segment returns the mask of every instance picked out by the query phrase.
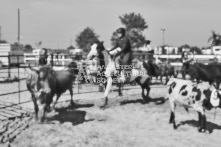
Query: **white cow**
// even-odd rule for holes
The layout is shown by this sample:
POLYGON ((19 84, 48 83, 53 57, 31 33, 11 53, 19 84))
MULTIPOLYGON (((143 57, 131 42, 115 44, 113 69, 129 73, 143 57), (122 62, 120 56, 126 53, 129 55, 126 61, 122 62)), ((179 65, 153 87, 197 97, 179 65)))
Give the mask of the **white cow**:
POLYGON ((169 121, 169 123, 173 123, 173 128, 176 129, 177 127, 175 121, 175 109, 176 105, 180 105, 187 109, 188 111, 188 108, 192 108, 196 111, 198 112, 199 118, 199 126, 198 131, 200 132, 205 131, 206 126, 206 122, 205 109, 209 110, 215 107, 221 107, 221 98, 220 91, 218 91, 215 87, 211 85, 207 82, 203 82, 198 84, 193 82, 189 80, 186 80, 171 78, 167 84, 169 86, 168 89, 168 94, 166 98, 170 100, 169 101, 171 109, 171 113, 169 121))

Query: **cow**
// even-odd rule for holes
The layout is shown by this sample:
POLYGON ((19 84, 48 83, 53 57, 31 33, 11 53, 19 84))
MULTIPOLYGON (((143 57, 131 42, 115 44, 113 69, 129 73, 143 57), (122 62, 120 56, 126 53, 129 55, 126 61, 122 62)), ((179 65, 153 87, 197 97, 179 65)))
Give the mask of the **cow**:
POLYGON ((219 89, 219 87, 221 80, 221 64, 219 63, 214 63, 207 65, 205 65, 201 63, 196 63, 192 65, 191 65, 189 69, 189 73, 191 80, 192 80, 196 79, 199 84, 200 80, 208 82, 211 84, 214 82, 216 83, 216 88, 219 89))
POLYGON ((173 123, 173 128, 176 129, 177 127, 175 120, 175 109, 176 105, 178 105, 183 106, 188 112, 188 108, 192 108, 196 111, 198 112, 199 120, 198 119, 199 125, 198 131, 203 133, 206 129, 206 121, 205 110, 210 110, 215 107, 221 107, 221 96, 220 91, 216 89, 213 85, 211 85, 207 82, 195 83, 190 80, 185 80, 181 79, 171 78, 167 84, 168 86, 168 94, 166 98, 166 99, 170 99, 169 100, 171 111, 169 122, 169 123, 173 123))
POLYGON ((43 116, 41 118, 41 122, 43 122, 45 118, 46 111, 49 111, 50 105, 52 102, 52 108, 54 109, 57 102, 62 93, 63 93, 67 90, 71 91, 70 92, 71 98, 71 102, 72 106, 74 104, 73 99, 72 100, 73 96, 72 84, 76 77, 72 74, 76 74, 77 70, 72 68, 67 70, 63 70, 57 71, 53 70, 51 67, 47 66, 42 66, 38 68, 34 68, 30 67, 32 71, 32 72, 28 77, 26 82, 27 88, 30 92, 32 96, 32 99, 34 103, 35 115, 36 120, 38 120, 38 115, 39 107, 41 106, 40 110, 43 112, 43 116), (54 95, 58 95, 55 101, 53 103, 53 97, 54 95))

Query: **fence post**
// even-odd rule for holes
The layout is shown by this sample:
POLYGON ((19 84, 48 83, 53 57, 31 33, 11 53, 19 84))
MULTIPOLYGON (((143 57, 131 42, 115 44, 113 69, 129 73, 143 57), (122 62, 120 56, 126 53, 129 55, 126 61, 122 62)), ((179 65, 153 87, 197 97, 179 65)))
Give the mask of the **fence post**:
POLYGON ((53 52, 51 55, 51 64, 52 68, 54 63, 53 62, 53 52))
POLYGON ((11 65, 10 58, 10 53, 8 56, 8 78, 12 77, 11 76, 10 65, 11 65))
POLYGON ((19 55, 17 55, 17 59, 18 71, 18 88, 19 92, 18 90, 19 98, 19 105, 20 103, 20 73, 19 66, 20 68, 19 61, 19 55))

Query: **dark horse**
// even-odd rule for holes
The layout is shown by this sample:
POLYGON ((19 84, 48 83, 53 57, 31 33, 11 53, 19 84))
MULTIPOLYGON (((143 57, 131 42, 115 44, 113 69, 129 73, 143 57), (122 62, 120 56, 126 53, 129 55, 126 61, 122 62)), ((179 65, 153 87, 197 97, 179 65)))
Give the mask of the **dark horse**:
POLYGON ((162 63, 156 64, 152 62, 154 61, 149 61, 146 63, 145 61, 143 64, 144 67, 147 71, 148 75, 150 75, 152 77, 156 77, 156 80, 159 76, 160 78, 161 83, 163 83, 162 81, 162 77, 165 76, 166 78, 166 83, 168 82, 169 78, 169 77, 174 76, 172 77, 177 77, 177 73, 174 68, 171 64, 166 62, 167 63, 162 63))
MULTIPOLYGON (((110 92, 112 85, 112 83, 117 83, 118 87, 118 92, 120 97, 122 94, 122 84, 125 80, 124 73, 123 75, 122 73, 120 78, 118 78, 119 74, 118 76, 119 71, 117 70, 116 65, 113 58, 109 53, 104 47, 103 42, 98 42, 100 41, 96 42, 91 46, 91 49, 87 57, 87 60, 89 60, 94 57, 97 57, 98 59, 100 73, 97 82, 100 83, 105 83, 105 87, 104 98, 104 102, 102 106, 106 106, 108 102, 108 95, 110 92)), ((122 62, 120 62, 124 65, 130 65, 131 62, 132 64, 132 59, 128 58, 129 59, 125 58, 127 59, 122 59, 122 62)), ((129 69, 128 70, 129 72, 129 69)))

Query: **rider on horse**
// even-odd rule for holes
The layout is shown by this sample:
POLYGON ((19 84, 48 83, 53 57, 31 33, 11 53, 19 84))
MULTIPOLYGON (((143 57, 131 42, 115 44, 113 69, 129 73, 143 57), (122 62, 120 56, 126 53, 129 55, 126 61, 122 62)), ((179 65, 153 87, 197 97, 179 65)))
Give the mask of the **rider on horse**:
POLYGON ((113 56, 114 56, 114 60, 116 64, 117 68, 120 65, 131 65, 132 63, 132 51, 131 44, 129 39, 126 35, 126 30, 124 28, 120 28, 115 32, 117 32, 117 36, 118 38, 116 43, 114 47, 110 50, 109 49, 109 53, 113 56))

